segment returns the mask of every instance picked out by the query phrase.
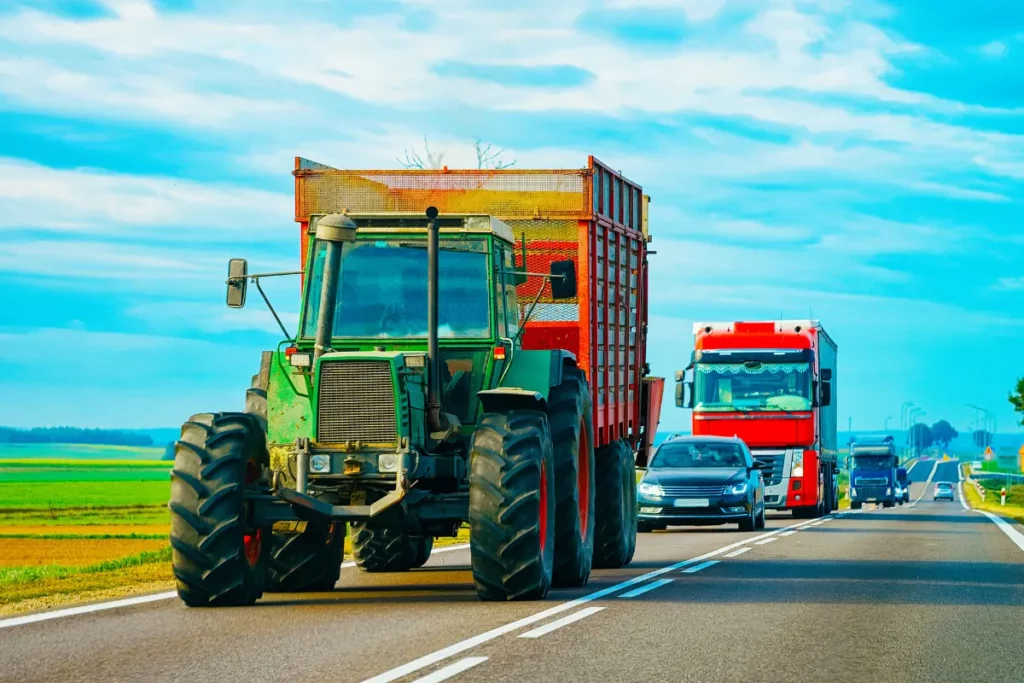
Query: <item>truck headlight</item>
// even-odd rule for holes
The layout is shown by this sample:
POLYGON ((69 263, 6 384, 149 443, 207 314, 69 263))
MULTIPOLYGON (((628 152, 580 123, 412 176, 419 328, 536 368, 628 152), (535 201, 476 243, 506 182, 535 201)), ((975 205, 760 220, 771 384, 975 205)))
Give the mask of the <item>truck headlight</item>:
POLYGON ((850 490, 850 495, 851 497, 856 496, 856 489, 853 487, 851 487, 850 490))
POLYGON ((741 482, 726 486, 725 491, 726 494, 733 494, 738 495, 743 494, 747 491, 748 485, 746 482, 741 482))
POLYGON ((378 459, 378 470, 381 472, 388 472, 390 473, 398 471, 401 456, 398 454, 381 454, 378 459))
POLYGON ((892 493, 892 488, 887 488, 886 491, 886 495, 891 495, 892 493))
POLYGON ((320 455, 312 455, 310 459, 310 471, 319 474, 329 473, 331 470, 331 457, 328 455, 318 454, 320 455))
POLYGON ((660 485, 642 482, 637 485, 637 491, 641 494, 654 497, 661 497, 664 495, 664 491, 660 485))
POLYGON ((794 453, 791 471, 791 476, 795 478, 803 477, 803 452, 794 453))

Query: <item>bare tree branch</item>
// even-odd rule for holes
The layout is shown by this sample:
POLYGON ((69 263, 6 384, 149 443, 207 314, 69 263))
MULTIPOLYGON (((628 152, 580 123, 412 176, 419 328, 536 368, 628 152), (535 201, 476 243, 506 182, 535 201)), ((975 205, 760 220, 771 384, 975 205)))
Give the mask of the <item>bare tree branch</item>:
MULTIPOLYGON (((445 152, 431 149, 428 140, 425 135, 423 142, 423 148, 422 152, 414 148, 404 150, 404 156, 396 159, 403 168, 424 170, 444 168, 445 152)), ((479 137, 475 142, 475 149, 478 169, 499 170, 513 167, 517 161, 505 162, 501 157, 506 151, 502 148, 495 149, 490 143, 484 143, 479 137)))
POLYGON ((477 160, 477 168, 499 170, 509 168, 515 165, 516 160, 506 163, 501 160, 501 156, 505 150, 501 149, 494 150, 493 146, 489 143, 484 143, 479 137, 475 142, 475 148, 477 160))

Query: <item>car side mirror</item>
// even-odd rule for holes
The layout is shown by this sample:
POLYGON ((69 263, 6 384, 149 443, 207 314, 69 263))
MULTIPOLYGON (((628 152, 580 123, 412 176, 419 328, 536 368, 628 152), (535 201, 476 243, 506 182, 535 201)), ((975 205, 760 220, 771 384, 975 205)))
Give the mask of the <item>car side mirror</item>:
POLYGON ((762 461, 753 461, 752 469, 759 470, 764 470, 769 468, 768 464, 762 461))
POLYGON ((577 287, 575 263, 571 260, 551 262, 550 268, 552 299, 557 300, 571 299, 577 297, 577 287))
POLYGON ((820 405, 823 407, 831 405, 832 400, 831 383, 829 382, 823 382, 821 386, 821 396, 820 405))
POLYGON ((226 302, 228 307, 233 308, 242 308, 245 304, 248 280, 247 273, 247 261, 244 259, 230 259, 228 273, 226 302))

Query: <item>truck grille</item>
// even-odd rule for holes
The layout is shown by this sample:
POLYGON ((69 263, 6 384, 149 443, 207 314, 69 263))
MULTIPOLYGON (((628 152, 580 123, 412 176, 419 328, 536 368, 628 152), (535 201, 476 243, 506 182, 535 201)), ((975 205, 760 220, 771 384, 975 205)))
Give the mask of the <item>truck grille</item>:
POLYGON ((888 480, 884 478, 857 477, 855 482, 855 486, 884 486, 888 484, 888 480))
POLYGON ((783 480, 786 455, 785 450, 773 451, 755 451, 751 451, 754 459, 768 464, 770 467, 761 471, 765 485, 768 486, 780 483, 783 480))
POLYGON ((389 444, 397 442, 396 411, 390 362, 385 361, 331 361, 322 363, 318 398, 317 441, 324 443, 338 443, 348 441, 358 441, 389 444))
POLYGON ((723 495, 724 490, 724 486, 662 486, 665 497, 678 498, 709 498, 723 495))

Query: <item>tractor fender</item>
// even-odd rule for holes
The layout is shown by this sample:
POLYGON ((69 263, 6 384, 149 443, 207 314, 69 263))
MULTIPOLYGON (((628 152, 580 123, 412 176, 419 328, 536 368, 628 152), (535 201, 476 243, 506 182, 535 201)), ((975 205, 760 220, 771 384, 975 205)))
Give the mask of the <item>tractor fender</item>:
POLYGON ((546 396, 539 392, 513 387, 500 387, 496 389, 480 391, 477 395, 480 401, 483 412, 488 413, 506 413, 513 410, 534 410, 546 413, 546 396))
POLYGON ((576 356, 567 350, 520 350, 515 351, 510 360, 510 365, 504 373, 498 388, 477 392, 484 412, 499 412, 503 410, 522 409, 546 410, 546 403, 551 388, 560 384, 563 378, 563 367, 576 367, 576 356))

